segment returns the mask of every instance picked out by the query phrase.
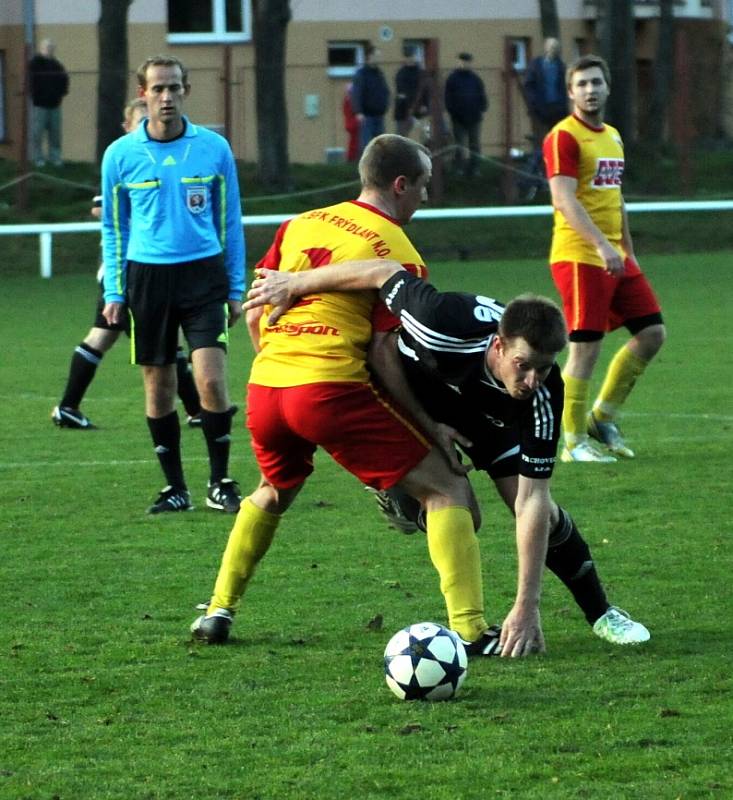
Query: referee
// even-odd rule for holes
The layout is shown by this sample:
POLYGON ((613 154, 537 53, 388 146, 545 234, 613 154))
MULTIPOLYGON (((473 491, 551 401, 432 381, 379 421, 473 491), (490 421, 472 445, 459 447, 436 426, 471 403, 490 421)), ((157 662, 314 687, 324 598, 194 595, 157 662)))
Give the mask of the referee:
POLYGON ((148 427, 167 483, 147 513, 185 511, 193 508, 184 476, 180 448, 180 423, 175 409, 177 332, 180 325, 192 353, 193 374, 201 397, 201 418, 211 466, 205 504, 217 510, 236 514, 241 500, 238 484, 228 477, 231 419, 226 373, 227 329, 241 317, 245 255, 238 182, 234 160, 227 142, 215 133, 191 123, 182 113, 183 102, 190 90, 186 69, 178 59, 164 55, 147 59, 137 71, 138 95, 147 101, 148 117, 138 129, 109 145, 102 161, 103 205, 104 315, 110 324, 119 324, 128 304, 131 333, 131 361, 142 366, 148 427))

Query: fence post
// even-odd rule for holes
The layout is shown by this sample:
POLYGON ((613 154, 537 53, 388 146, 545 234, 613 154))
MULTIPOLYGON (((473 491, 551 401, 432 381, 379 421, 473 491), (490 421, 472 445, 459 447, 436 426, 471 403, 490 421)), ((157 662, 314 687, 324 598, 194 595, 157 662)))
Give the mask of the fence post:
POLYGON ((52 274, 52 233, 49 231, 45 231, 39 234, 40 256, 40 274, 42 278, 51 278, 52 274))

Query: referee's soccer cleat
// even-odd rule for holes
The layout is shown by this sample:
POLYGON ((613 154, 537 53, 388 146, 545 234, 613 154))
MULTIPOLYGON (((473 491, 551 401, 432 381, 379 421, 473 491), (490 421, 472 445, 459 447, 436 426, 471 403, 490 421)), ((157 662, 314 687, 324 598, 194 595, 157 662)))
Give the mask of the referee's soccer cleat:
POLYGON ((366 486, 367 491, 373 494, 380 511, 392 528, 405 534, 412 534, 420 530, 425 530, 421 504, 405 492, 396 487, 386 490, 379 491, 366 486))
POLYGON ((617 425, 613 421, 602 422, 596 419, 592 411, 588 414, 587 423, 588 434, 594 439, 606 446, 611 453, 622 458, 634 458, 634 451, 629 448, 624 439, 617 425))
POLYGON ((563 462, 586 462, 609 463, 615 462, 617 459, 612 455, 602 452, 596 444, 585 439, 572 448, 564 447, 559 458, 563 462))
POLYGON ((229 632, 233 619, 233 615, 229 610, 221 608, 216 608, 212 614, 205 614, 198 617, 191 626, 190 630, 194 638, 200 641, 210 644, 224 644, 228 640, 229 632))
POLYGON ((650 632, 644 625, 631 619, 628 613, 617 607, 612 606, 593 624, 593 630, 596 635, 609 642, 620 645, 637 644, 650 640, 650 632))
POLYGON ((206 502, 206 505, 210 508, 228 513, 236 514, 239 510, 242 499, 238 484, 230 478, 225 478, 220 481, 209 484, 206 502))
POLYGON ((500 625, 491 625, 476 641, 471 642, 461 639, 464 645, 466 652, 469 657, 480 656, 497 656, 501 655, 501 647, 500 643, 501 629, 500 625))
POLYGON ((95 429, 96 427, 80 410, 64 406, 57 406, 53 409, 51 417, 54 424, 59 427, 74 429, 82 429, 86 430, 95 429))
POLYGON ((190 500, 190 495, 188 491, 184 489, 177 489, 169 485, 160 491, 157 499, 147 510, 147 514, 155 514, 171 512, 190 511, 194 508, 190 500))

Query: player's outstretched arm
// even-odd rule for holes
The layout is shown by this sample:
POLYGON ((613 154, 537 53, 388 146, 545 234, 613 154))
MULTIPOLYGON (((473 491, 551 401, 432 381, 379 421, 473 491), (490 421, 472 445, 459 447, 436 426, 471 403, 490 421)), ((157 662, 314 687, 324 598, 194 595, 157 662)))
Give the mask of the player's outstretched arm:
POLYGON ((502 624, 501 644, 503 657, 519 657, 546 650, 542 631, 539 608, 542 578, 546 556, 548 538, 551 501, 549 481, 520 476, 517 498, 515 503, 517 552, 518 558, 517 592, 514 605, 502 624))
POLYGON ((248 293, 244 308, 248 310, 263 305, 272 305, 273 309, 267 323, 272 324, 300 297, 318 292, 378 289, 393 275, 404 268, 399 262, 380 259, 363 261, 350 261, 298 272, 276 271, 263 268, 256 269, 256 276, 248 293))

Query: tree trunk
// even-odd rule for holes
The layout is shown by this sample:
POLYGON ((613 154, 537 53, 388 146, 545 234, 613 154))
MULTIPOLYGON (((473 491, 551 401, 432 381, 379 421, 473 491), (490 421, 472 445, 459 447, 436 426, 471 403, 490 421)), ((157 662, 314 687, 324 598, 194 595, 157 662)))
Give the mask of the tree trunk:
POLYGON ((541 21, 541 29, 543 39, 552 38, 560 39, 560 30, 559 19, 556 0, 539 0, 539 9, 541 21))
POLYGON ((291 15, 289 0, 252 0, 254 37, 257 129, 259 176, 265 187, 277 190, 286 190, 290 188, 288 143, 288 124, 285 91, 285 59, 287 28, 291 15))
POLYGON ((125 105, 127 101, 128 64, 129 64, 127 35, 128 11, 132 0, 101 0, 101 9, 98 25, 98 68, 97 107, 97 142, 96 149, 97 159, 100 160, 107 146, 121 135, 121 124, 125 105))
POLYGON ((666 126, 669 110, 674 67, 674 48, 675 28, 673 8, 674 0, 660 0, 660 12, 657 45, 653 76, 653 88, 649 111, 650 115, 648 133, 650 143, 659 146, 666 140, 666 126))
POLYGON ((632 0, 602 0, 598 5, 601 53, 608 63, 611 75, 611 92, 606 110, 606 120, 618 129, 625 143, 630 143, 635 139, 634 114, 636 97, 635 42, 635 32, 632 0))

